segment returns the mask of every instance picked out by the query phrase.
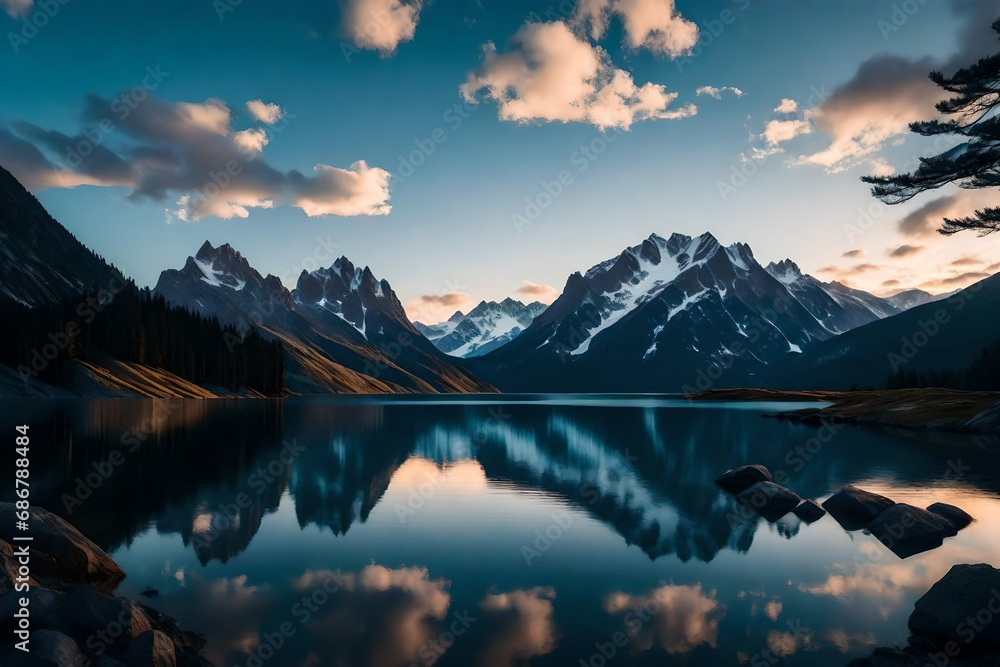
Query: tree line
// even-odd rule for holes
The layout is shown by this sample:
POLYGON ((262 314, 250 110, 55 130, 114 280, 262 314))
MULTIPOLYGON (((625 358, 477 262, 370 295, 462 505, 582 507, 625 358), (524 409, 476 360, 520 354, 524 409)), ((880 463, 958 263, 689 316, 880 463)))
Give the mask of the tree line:
POLYGON ((59 304, 31 308, 10 300, 0 298, 0 362, 14 369, 25 380, 36 379, 60 387, 66 387, 76 374, 76 360, 99 363, 112 359, 141 364, 167 371, 195 384, 221 388, 231 392, 250 390, 269 395, 280 395, 286 386, 283 343, 262 336, 252 328, 242 335, 233 325, 223 325, 217 317, 208 318, 184 308, 170 305, 163 297, 138 287, 130 280, 118 289, 91 290, 79 297, 65 300, 59 304))
POLYGON ((895 373, 890 374, 886 382, 886 389, 937 387, 942 388, 987 391, 1000 390, 1000 340, 985 347, 977 359, 972 362, 966 369, 954 371, 941 370, 937 371, 919 372, 912 368, 907 370, 900 369, 895 373))

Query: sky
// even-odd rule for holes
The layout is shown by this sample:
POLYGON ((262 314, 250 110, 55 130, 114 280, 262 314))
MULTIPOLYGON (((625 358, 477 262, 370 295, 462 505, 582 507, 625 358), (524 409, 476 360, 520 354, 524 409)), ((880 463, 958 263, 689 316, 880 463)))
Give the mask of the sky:
POLYGON ((941 217, 957 217, 995 201, 996 192, 943 189, 890 208, 871 197, 861 175, 909 172, 919 158, 955 145, 909 134, 907 123, 932 117, 941 92, 925 77, 932 68, 950 72, 1000 48, 989 24, 1000 15, 996 0, 432 0, 284 0, 102 0, 0 0, 0 164, 11 170, 71 232, 142 285, 154 286, 161 270, 180 267, 206 241, 233 244, 262 274, 274 273, 291 289, 299 272, 329 265, 342 254, 389 281, 413 318, 430 323, 487 299, 554 300, 569 277, 656 233, 714 234, 722 243, 748 242, 761 264, 790 257, 806 272, 880 294, 916 287, 938 294, 960 288, 1000 270, 1000 238, 936 234, 941 217))

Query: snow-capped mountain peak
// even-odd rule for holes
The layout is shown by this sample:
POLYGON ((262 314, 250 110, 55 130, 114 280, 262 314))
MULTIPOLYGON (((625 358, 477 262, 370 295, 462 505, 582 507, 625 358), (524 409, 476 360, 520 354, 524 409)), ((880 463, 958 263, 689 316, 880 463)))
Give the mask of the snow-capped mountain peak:
POLYGON ((479 356, 500 347, 514 339, 528 327, 534 319, 546 309, 546 305, 536 301, 528 305, 509 297, 500 302, 481 302, 463 316, 460 310, 445 322, 432 325, 414 323, 418 330, 440 350, 452 356, 469 358, 479 356))
MULTIPOLYGON (((770 264, 766 269, 757 261, 750 247, 742 242, 724 246, 710 232, 695 236, 675 233, 665 237, 656 234, 581 273, 571 274, 562 295, 510 344, 476 362, 475 368, 488 377, 494 368, 501 369, 505 379, 520 373, 527 386, 576 391, 582 386, 596 386, 594 379, 612 374, 622 379, 616 390, 629 391, 691 383, 711 364, 741 368, 742 380, 733 372, 731 381, 744 381, 774 361, 848 329, 876 320, 895 309, 874 296, 824 284, 802 272, 791 260, 770 264), (558 382, 544 380, 558 376, 558 382)), ((520 388, 515 380, 507 386, 520 388)))
POLYGON ((340 257, 329 267, 323 267, 312 272, 302 271, 292 296, 301 307, 320 310, 333 315, 350 324, 363 336, 368 339, 372 324, 369 314, 379 312, 407 329, 413 330, 400 304, 388 281, 377 279, 368 267, 355 266, 347 257, 340 257))
POLYGON ((803 277, 803 273, 797 264, 791 260, 787 258, 778 262, 771 262, 765 267, 768 272, 778 280, 786 285, 790 285, 798 281, 803 277))

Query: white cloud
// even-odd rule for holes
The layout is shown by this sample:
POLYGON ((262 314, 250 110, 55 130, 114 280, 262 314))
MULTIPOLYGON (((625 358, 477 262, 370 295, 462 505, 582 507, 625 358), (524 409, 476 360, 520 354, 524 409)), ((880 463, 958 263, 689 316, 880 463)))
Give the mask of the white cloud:
POLYGON ((342 26, 343 34, 359 48, 379 51, 384 55, 391 55, 401 43, 411 41, 414 37, 422 5, 420 1, 404 2, 400 0, 343 0, 342 26))
POLYGON ((264 103, 261 99, 248 101, 246 104, 247 108, 254 119, 265 124, 272 125, 276 123, 286 115, 279 105, 271 103, 264 103))
POLYGON ((571 21, 574 26, 586 31, 596 41, 604 36, 611 16, 618 16, 624 25, 626 44, 634 49, 644 48, 673 57, 681 56, 690 52, 697 43, 699 34, 697 25, 681 16, 677 11, 673 0, 579 0, 571 21))
POLYGON ((776 108, 775 106, 774 113, 789 114, 795 113, 798 109, 798 105, 796 101, 788 98, 783 98, 776 108))
POLYGON ((736 87, 726 86, 727 87, 702 86, 696 89, 696 95, 699 96, 707 95, 716 99, 721 99, 722 93, 725 92, 730 92, 739 98, 746 94, 740 89, 736 87))
POLYGON ((698 110, 690 104, 672 111, 668 107, 677 97, 677 93, 667 93, 665 86, 648 83, 638 87, 629 73, 615 68, 604 51, 574 34, 564 22, 526 23, 512 38, 513 50, 500 54, 492 44, 486 44, 484 64, 470 75, 459 90, 468 102, 475 101, 479 92, 485 90, 485 97, 498 103, 500 119, 521 122, 579 122, 592 124, 603 129, 611 127, 627 129, 637 120, 680 118, 694 115, 698 110))

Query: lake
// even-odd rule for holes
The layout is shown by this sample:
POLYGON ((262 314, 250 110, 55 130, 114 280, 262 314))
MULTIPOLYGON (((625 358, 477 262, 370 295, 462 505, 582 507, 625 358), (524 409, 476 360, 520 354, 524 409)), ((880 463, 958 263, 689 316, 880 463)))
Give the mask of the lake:
POLYGON ((33 501, 68 519, 120 563, 128 576, 117 593, 134 599, 150 587, 159 593, 146 601, 209 639, 205 656, 220 667, 255 666, 560 665, 842 665, 880 645, 904 644, 913 603, 955 563, 1000 563, 1000 480, 996 439, 844 427, 826 429, 762 418, 761 412, 798 406, 754 403, 698 404, 658 396, 514 396, 465 399, 300 398, 282 401, 82 400, 0 401, 1 423, 31 425, 33 501), (864 531, 847 532, 830 515, 808 525, 789 515, 773 524, 748 513, 711 481, 727 469, 755 462, 788 475, 788 487, 819 502, 848 483, 923 507, 937 501, 959 505, 978 520, 939 548, 901 560, 864 531))

